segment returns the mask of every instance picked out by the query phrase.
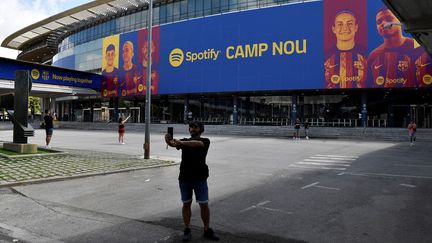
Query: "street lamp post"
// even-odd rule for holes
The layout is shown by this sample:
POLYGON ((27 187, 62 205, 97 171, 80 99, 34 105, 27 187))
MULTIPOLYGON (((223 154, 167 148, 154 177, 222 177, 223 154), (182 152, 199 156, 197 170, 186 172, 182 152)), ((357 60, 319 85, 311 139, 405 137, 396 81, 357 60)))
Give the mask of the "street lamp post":
POLYGON ((146 95, 145 118, 145 141, 143 146, 144 148, 144 159, 150 159, 150 134, 151 112, 151 99, 152 89, 151 91, 152 84, 151 75, 152 53, 151 47, 152 45, 152 21, 153 17, 152 16, 153 0, 148 0, 149 7, 148 8, 148 26, 147 30, 148 32, 148 47, 147 68, 147 72, 146 95))

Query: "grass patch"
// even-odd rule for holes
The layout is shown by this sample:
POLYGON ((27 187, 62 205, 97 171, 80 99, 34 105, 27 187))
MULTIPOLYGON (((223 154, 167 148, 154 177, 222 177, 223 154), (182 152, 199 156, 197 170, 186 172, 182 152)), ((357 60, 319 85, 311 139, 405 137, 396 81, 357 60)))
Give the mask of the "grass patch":
MULTIPOLYGON (((0 148, 0 153, 10 156, 19 155, 23 155, 23 154, 12 151, 2 148, 0 148)), ((39 148, 36 154, 47 154, 51 153, 51 151, 45 150, 41 150, 39 148)), ((28 155, 32 155, 30 154, 25 154, 28 155)))

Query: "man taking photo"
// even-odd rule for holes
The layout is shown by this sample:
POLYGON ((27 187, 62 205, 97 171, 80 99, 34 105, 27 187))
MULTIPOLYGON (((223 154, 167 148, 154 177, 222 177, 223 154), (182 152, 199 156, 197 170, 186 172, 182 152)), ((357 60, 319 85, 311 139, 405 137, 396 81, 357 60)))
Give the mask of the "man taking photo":
POLYGON ((181 197, 183 203, 182 214, 185 227, 183 238, 185 242, 191 240, 191 231, 190 226, 192 197, 194 192, 196 200, 200 207, 201 211, 201 216, 204 226, 204 237, 209 240, 218 241, 219 239, 209 226, 210 218, 210 212, 208 204, 208 192, 207 179, 209 175, 209 171, 206 162, 206 158, 210 143, 209 138, 202 138, 201 135, 204 131, 204 126, 202 122, 194 121, 189 124, 189 132, 192 137, 181 139, 182 140, 175 139, 169 134, 165 134, 165 140, 168 146, 175 147, 182 150, 182 157, 180 167, 179 182, 181 197))

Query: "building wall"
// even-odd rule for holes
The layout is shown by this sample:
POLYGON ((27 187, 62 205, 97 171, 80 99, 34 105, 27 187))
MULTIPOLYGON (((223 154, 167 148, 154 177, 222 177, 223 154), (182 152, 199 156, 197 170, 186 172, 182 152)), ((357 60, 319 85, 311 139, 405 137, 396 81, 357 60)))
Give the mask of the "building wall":
MULTIPOLYGON (((110 20, 82 30, 67 37, 62 41, 58 48, 58 54, 53 57, 53 65, 61 67, 72 68, 83 71, 101 72, 101 64, 100 62, 102 50, 102 38, 113 35, 141 29, 147 27, 147 10, 143 10, 110 20)), ((207 16, 258 8, 305 2, 318 1, 316 0, 182 0, 172 2, 167 4, 163 2, 160 6, 155 6, 153 10, 153 24, 158 25, 207 16)))

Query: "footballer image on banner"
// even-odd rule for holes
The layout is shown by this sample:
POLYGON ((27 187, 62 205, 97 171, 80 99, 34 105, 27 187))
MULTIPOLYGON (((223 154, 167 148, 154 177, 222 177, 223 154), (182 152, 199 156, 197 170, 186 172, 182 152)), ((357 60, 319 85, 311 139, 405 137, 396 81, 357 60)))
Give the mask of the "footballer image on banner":
POLYGON ((415 62, 420 57, 423 52, 423 48, 419 47, 415 40, 403 32, 402 25, 395 15, 383 4, 375 1, 368 1, 370 16, 375 17, 370 19, 369 47, 373 48, 370 53, 368 59, 368 82, 371 87, 381 87, 392 88, 399 87, 404 88, 417 86, 415 71, 415 62), (382 43, 372 43, 376 39, 380 39, 382 43))
POLYGON ((137 59, 136 55, 137 51, 137 32, 129 32, 131 33, 122 34, 120 37, 120 45, 121 49, 119 74, 119 96, 134 96, 138 95, 137 89, 138 87, 139 74, 138 69, 136 63, 137 59))
POLYGON ((364 88, 367 74, 367 32, 366 7, 366 1, 352 0, 324 0, 324 53, 325 87, 329 89, 346 88, 364 88))
MULTIPOLYGON (((138 62, 137 67, 140 74, 138 82, 138 88, 137 92, 141 95, 145 95, 147 87, 148 53, 148 33, 147 29, 143 29, 138 31, 138 62)), ((152 81, 151 88, 152 94, 158 94, 159 72, 159 58, 160 36, 160 27, 152 27, 152 35, 151 50, 152 56, 151 71, 152 69, 151 76, 152 81)))
POLYGON ((118 56, 119 51, 118 46, 119 48, 119 35, 115 35, 113 36, 107 37, 103 39, 102 50, 102 74, 101 93, 102 97, 118 97, 118 78, 119 72, 118 68, 119 64, 119 54, 118 56))

